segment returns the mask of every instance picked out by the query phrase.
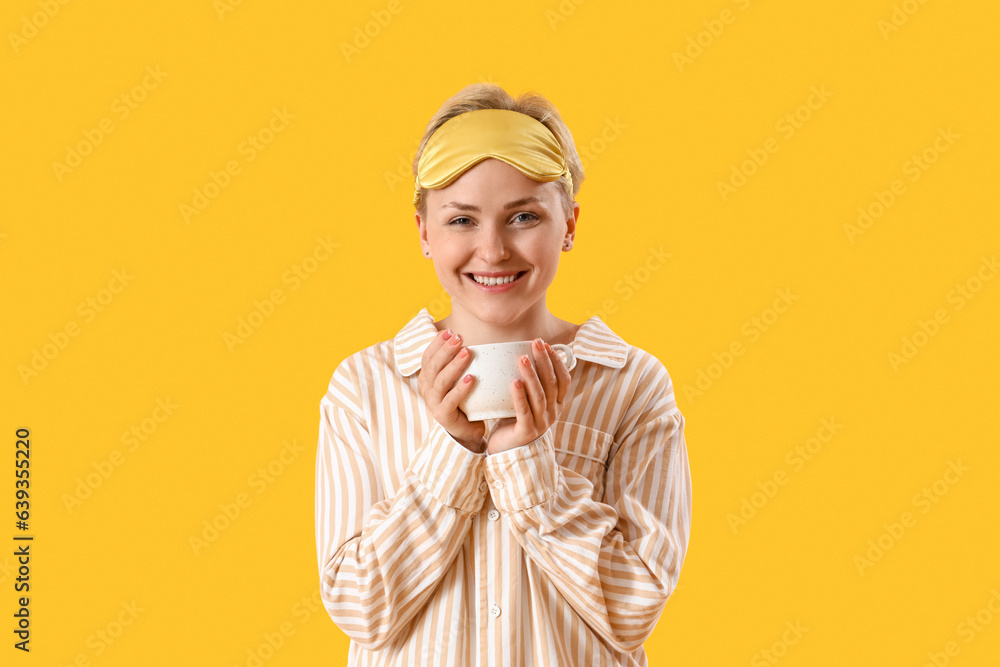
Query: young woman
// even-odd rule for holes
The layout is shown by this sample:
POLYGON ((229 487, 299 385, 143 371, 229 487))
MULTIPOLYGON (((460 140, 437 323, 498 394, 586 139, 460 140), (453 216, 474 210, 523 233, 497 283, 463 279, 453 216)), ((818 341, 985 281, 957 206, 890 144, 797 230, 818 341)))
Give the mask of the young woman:
POLYGON ((322 402, 317 460, 316 535, 322 598, 331 617, 350 638, 349 665, 646 665, 642 642, 649 637, 678 578, 689 540, 692 489, 682 419, 667 370, 654 356, 623 341, 596 315, 580 325, 556 317, 546 306, 546 291, 556 275, 560 254, 571 250, 580 208, 574 199, 584 176, 571 134, 550 102, 530 93, 516 100, 496 85, 476 84, 449 98, 428 125, 414 162, 416 219, 421 248, 452 300, 452 313, 437 323, 424 308, 393 337, 350 356, 337 367, 322 402), (464 370, 472 357, 468 345, 532 339, 533 367, 524 356, 510 390, 517 414, 512 418, 470 422, 458 406, 476 383, 464 370), (570 344, 577 362, 571 373, 550 344, 570 344))

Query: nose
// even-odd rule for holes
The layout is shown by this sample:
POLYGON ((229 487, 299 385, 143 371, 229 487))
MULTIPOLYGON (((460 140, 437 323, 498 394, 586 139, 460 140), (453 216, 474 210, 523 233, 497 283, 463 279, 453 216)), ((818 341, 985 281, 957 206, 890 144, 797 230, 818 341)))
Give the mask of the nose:
POLYGON ((490 266, 498 266, 509 257, 508 244, 504 236, 503 232, 491 227, 486 227, 481 234, 479 239, 477 251, 480 257, 490 266))

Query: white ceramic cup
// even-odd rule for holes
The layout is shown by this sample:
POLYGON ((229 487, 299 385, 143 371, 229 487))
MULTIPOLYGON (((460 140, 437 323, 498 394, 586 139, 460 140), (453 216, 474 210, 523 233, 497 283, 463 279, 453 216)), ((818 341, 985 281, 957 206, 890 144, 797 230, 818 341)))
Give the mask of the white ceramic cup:
MULTIPOLYGON (((517 341, 501 343, 468 346, 472 356, 463 376, 470 373, 474 378, 473 388, 460 407, 470 421, 515 417, 516 413, 513 404, 510 387, 512 381, 521 377, 519 360, 522 355, 527 355, 533 367, 535 366, 534 356, 531 349, 532 341, 517 341)), ((567 369, 573 370, 576 360, 570 346, 562 344, 549 344, 554 350, 563 354, 567 369)))

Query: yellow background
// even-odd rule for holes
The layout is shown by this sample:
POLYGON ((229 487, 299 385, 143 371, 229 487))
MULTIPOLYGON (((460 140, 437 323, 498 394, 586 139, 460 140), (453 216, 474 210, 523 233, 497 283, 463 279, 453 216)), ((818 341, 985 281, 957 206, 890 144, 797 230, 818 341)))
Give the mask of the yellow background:
POLYGON ((3 664, 248 665, 268 635, 285 634, 264 665, 343 665, 348 640, 312 601, 317 579, 313 526, 313 479, 319 403, 335 365, 352 352, 393 336, 420 307, 448 314, 440 285, 417 243, 408 166, 425 124, 443 101, 468 83, 493 80, 515 93, 536 89, 557 104, 587 159, 577 239, 548 294, 553 313, 578 323, 599 311, 617 334, 660 357, 673 377, 686 424, 695 499, 691 543, 679 585, 646 647, 651 665, 925 665, 994 665, 1000 650, 1000 562, 997 392, 1000 283, 985 261, 998 256, 998 5, 988 2, 717 0, 668 4, 611 2, 387 3, 170 2, 9 0, 0 13, 3 151, 0 197, 0 309, 3 313, 0 508, 3 664), (13 650, 13 449, 18 426, 32 430, 32 652, 13 650), (277 289, 283 301, 232 351, 224 337, 277 289), (181 212, 232 160, 238 170, 196 216, 181 212), (240 499, 250 503, 197 553, 190 540, 240 499), (100 128, 112 126, 69 173, 53 166, 100 128), (893 202, 859 234, 851 231, 861 206, 878 212, 878 197, 893 202), (69 495, 111 465, 87 498, 68 506, 69 495), (718 187, 735 169, 753 173, 724 197, 718 187), (21 376, 37 351, 51 355, 37 375, 21 376), (133 450, 121 438, 132 428, 148 431, 133 450), (249 160, 248 135, 272 140, 249 160), (795 296, 791 306, 770 312, 781 289, 795 296), (816 455, 796 468, 794 450, 811 445, 816 455), (652 249, 671 255, 657 270, 648 270, 652 249), (293 116, 268 137, 275 110, 293 116), (290 280, 296 265, 314 269, 303 282, 290 280), (913 155, 933 161, 914 173, 913 155), (327 257, 317 239, 337 246, 327 257))

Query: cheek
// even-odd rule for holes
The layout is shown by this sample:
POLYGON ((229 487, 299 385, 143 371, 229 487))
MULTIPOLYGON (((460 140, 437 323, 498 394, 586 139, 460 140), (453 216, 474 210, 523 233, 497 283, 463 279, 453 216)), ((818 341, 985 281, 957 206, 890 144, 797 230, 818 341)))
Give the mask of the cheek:
POLYGON ((443 274, 453 274, 465 261, 467 256, 460 244, 439 241, 436 245, 432 246, 431 251, 432 258, 434 262, 436 272, 440 275, 443 274))
POLYGON ((556 275, 561 254, 556 248, 555 252, 548 248, 536 251, 531 260, 535 267, 539 276, 543 276, 550 281, 556 275))
POLYGON ((552 235, 545 239, 545 244, 543 254, 549 263, 554 264, 558 263, 562 255, 563 239, 562 235, 552 235))

